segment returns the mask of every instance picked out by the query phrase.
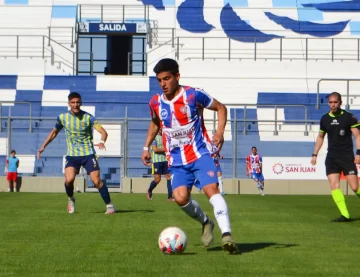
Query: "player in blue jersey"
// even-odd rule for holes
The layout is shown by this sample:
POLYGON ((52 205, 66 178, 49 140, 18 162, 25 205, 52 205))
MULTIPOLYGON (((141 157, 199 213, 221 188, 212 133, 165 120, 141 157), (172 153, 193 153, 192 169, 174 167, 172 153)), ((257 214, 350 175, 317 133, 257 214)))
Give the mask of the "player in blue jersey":
POLYGON ((68 202, 68 213, 75 213, 74 182, 75 178, 79 171, 81 166, 85 168, 92 181, 99 192, 106 205, 106 210, 105 214, 111 214, 115 213, 115 209, 111 201, 107 187, 102 182, 100 178, 100 170, 94 146, 96 146, 101 150, 106 149, 105 144, 108 134, 101 125, 92 115, 80 109, 82 103, 80 94, 73 92, 68 95, 68 104, 70 108, 68 112, 60 114, 57 118, 55 126, 46 139, 38 151, 37 158, 40 159, 41 153, 45 150, 46 146, 52 142, 59 133, 61 129, 65 129, 67 148, 67 153, 65 165, 65 190, 69 199, 68 202), (93 142, 93 128, 101 134, 101 141, 95 145, 93 142))
POLYGON ((168 163, 166 159, 165 151, 163 146, 161 128, 158 134, 152 143, 151 147, 152 153, 151 157, 152 161, 152 174, 154 175, 154 179, 151 183, 148 189, 147 198, 152 201, 152 192, 155 187, 160 183, 161 179, 161 175, 164 175, 167 181, 168 199, 169 201, 173 201, 172 195, 172 191, 170 174, 168 168, 168 163))

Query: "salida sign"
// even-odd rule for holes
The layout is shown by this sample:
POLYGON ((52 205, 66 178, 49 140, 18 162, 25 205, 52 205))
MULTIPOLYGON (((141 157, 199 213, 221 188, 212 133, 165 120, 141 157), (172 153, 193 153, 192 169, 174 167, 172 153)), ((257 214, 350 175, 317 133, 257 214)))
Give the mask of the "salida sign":
POLYGON ((81 22, 83 23, 79 23, 79 32, 84 33, 116 33, 137 34, 146 34, 147 32, 147 24, 145 23, 95 23, 81 22))
POLYGON ((317 165, 313 166, 310 164, 311 157, 263 157, 263 172, 265 179, 292 179, 301 180, 306 179, 310 180, 319 179, 326 179, 325 168, 323 159, 318 158, 317 165))

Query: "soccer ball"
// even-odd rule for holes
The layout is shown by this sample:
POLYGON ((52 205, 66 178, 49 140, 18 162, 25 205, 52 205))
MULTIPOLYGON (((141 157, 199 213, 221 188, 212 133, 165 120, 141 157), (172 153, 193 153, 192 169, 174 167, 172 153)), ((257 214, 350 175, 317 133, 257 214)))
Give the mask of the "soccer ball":
POLYGON ((187 242, 187 238, 186 235, 180 228, 176 227, 169 227, 165 229, 161 232, 161 233, 158 240, 158 244, 161 251, 166 254, 176 254, 181 253, 185 250, 187 242))

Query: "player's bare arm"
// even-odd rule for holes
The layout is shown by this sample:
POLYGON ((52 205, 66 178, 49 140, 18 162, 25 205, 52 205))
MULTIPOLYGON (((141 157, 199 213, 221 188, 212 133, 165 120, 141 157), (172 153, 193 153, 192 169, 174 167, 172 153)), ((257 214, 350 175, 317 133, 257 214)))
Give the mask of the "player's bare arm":
POLYGON ((227 110, 226 106, 215 99, 213 99, 211 106, 207 108, 209 109, 217 112, 218 118, 218 124, 217 129, 213 137, 213 141, 216 147, 220 150, 224 141, 224 134, 225 128, 227 121, 227 110))
POLYGON ((312 165, 315 165, 316 163, 318 153, 320 150, 323 144, 326 132, 320 131, 318 135, 316 140, 312 157, 311 162, 312 165))
POLYGON ((160 122, 159 118, 155 117, 153 117, 149 125, 148 132, 145 143, 141 158, 142 161, 144 165, 150 166, 151 165, 150 158, 149 146, 155 138, 159 131, 160 127, 160 122))
POLYGON ((156 153, 165 153, 165 149, 163 148, 159 148, 153 145, 154 146, 151 146, 152 151, 154 151, 156 153))
POLYGON ((101 141, 98 143, 93 145, 96 146, 101 150, 106 150, 105 143, 107 139, 108 135, 108 134, 105 129, 101 126, 94 126, 94 128, 97 132, 101 134, 101 141))
POLYGON ((355 139, 355 142, 357 150, 355 158, 354 163, 359 164, 360 164, 360 150, 359 152, 360 146, 360 131, 357 126, 356 128, 351 128, 351 131, 355 139))
POLYGON ((249 176, 249 164, 250 164, 246 158, 246 165, 245 163, 246 168, 245 173, 246 171, 246 176, 249 176))
POLYGON ((55 128, 53 128, 51 132, 50 132, 48 136, 45 140, 41 147, 39 149, 37 153, 37 159, 40 159, 40 156, 43 151, 44 151, 48 144, 49 144, 55 139, 58 134, 60 130, 59 130, 55 128))

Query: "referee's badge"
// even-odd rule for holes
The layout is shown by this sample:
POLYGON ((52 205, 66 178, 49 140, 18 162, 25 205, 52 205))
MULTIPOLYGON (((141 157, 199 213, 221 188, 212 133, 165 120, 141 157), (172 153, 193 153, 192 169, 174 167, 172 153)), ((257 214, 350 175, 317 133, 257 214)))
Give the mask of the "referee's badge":
POLYGON ((342 129, 340 131, 340 136, 344 136, 345 135, 345 131, 346 130, 342 129))

